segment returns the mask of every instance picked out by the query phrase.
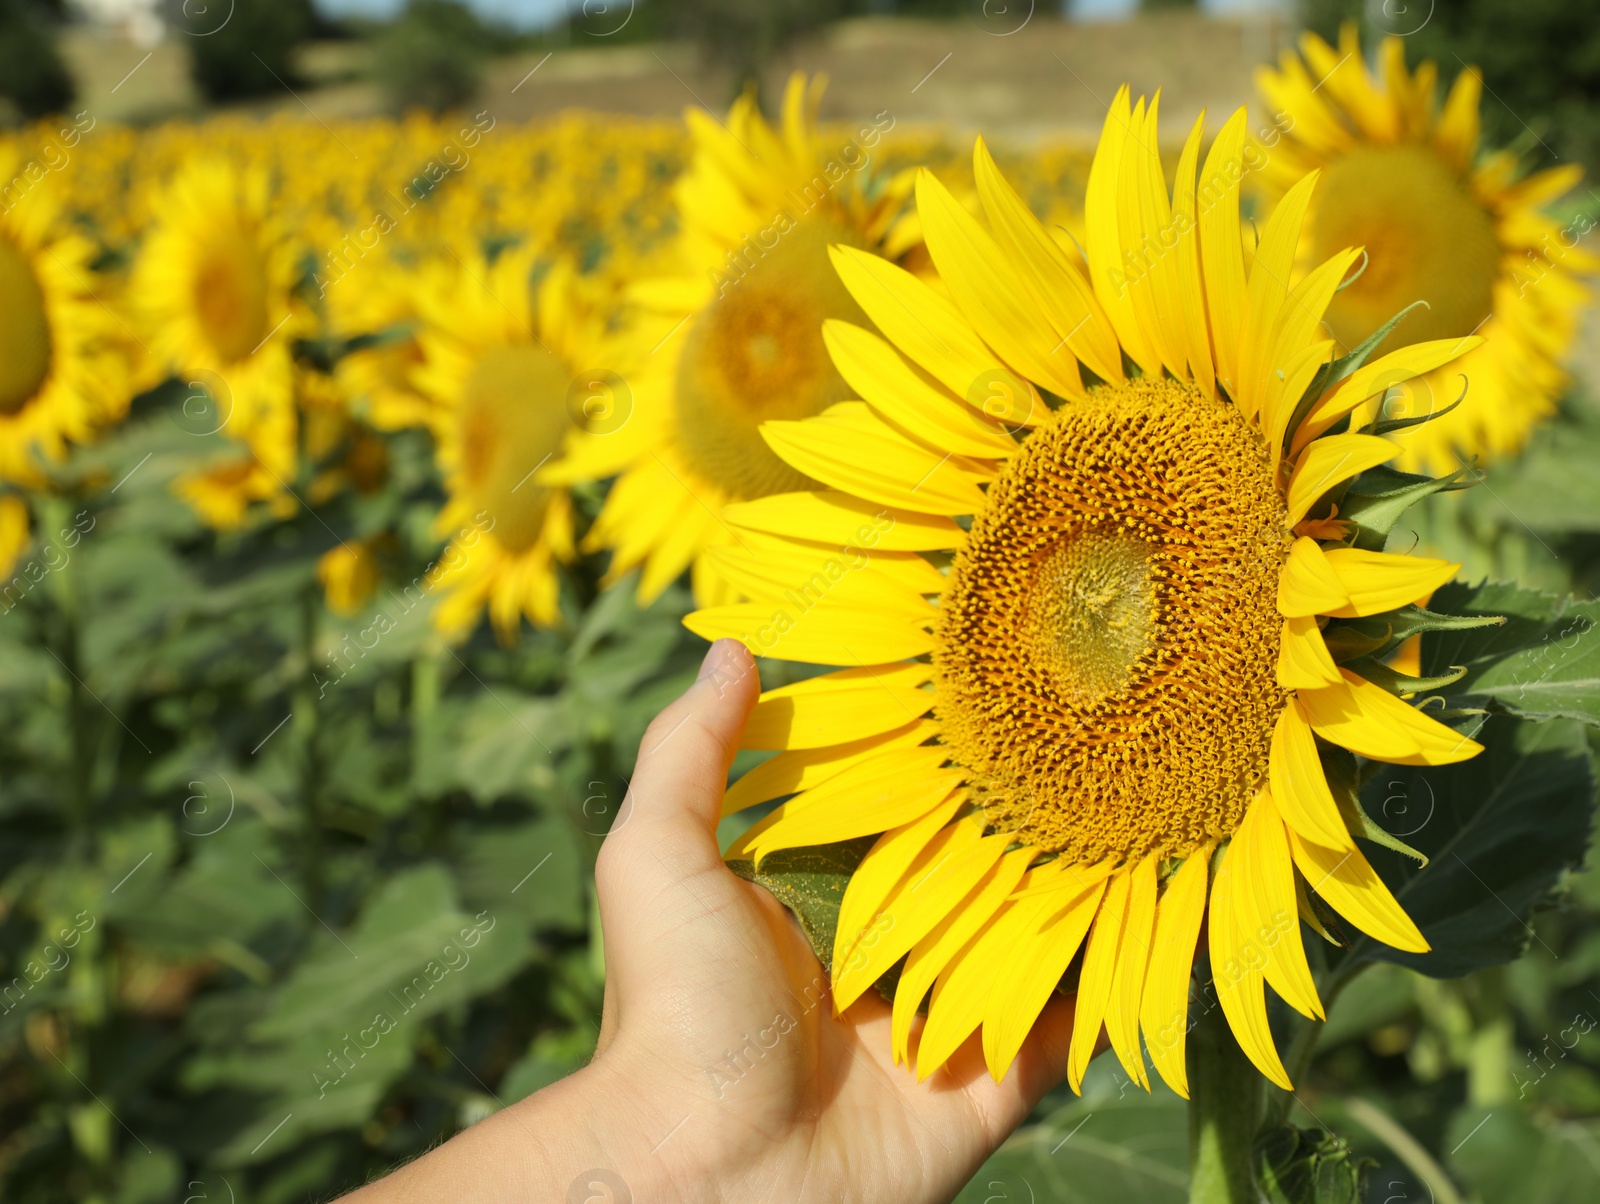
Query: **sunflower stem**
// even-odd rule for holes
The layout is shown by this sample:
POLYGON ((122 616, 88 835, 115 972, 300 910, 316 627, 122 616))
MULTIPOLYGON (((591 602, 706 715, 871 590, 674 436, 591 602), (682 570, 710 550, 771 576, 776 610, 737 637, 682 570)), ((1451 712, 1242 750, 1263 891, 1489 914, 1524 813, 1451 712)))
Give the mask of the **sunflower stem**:
POLYGON ((1262 1077, 1240 1048, 1220 1007, 1214 1006, 1202 1013, 1188 1040, 1189 1084, 1190 1204, 1255 1204, 1258 1195, 1254 1179, 1253 1148, 1260 1119, 1262 1100, 1262 1077))

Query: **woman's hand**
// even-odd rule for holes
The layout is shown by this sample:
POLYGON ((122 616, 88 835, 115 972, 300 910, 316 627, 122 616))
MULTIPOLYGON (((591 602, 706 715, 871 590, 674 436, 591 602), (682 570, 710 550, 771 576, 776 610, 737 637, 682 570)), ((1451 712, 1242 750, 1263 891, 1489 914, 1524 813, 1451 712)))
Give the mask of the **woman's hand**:
POLYGON ((873 991, 836 1017, 824 972, 791 916, 763 889, 734 876, 722 862, 715 835, 728 770, 759 688, 755 665, 742 645, 725 639, 711 647, 696 683, 654 721, 644 737, 628 798, 600 853, 596 874, 607 965, 604 1011, 596 1055, 587 1068, 497 1114, 359 1195, 371 1199, 634 1201, 909 1201, 950 1199, 1061 1076, 1071 1032, 1070 1007, 1054 999, 1002 1084, 989 1079, 976 1037, 924 1085, 891 1059, 889 1006, 873 991))

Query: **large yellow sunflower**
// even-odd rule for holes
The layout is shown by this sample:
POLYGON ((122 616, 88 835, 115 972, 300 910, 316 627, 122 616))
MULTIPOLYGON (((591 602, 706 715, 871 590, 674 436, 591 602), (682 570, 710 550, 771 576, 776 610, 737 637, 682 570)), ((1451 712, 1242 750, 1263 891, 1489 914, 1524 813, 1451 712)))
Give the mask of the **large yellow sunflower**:
POLYGON ((1391 440, 1341 428, 1379 383, 1436 369, 1478 341, 1417 343, 1364 366, 1336 364, 1318 323, 1358 251, 1342 251, 1291 285, 1291 267, 1316 176, 1292 188, 1248 254, 1240 232, 1237 184, 1246 136, 1242 109, 1221 130, 1197 178, 1201 123, 1185 144, 1170 197, 1158 153, 1156 102, 1131 106, 1125 87, 1111 106, 1086 189, 1087 277, 1003 180, 981 141, 974 155, 982 222, 926 172, 916 182, 922 232, 948 296, 881 258, 848 246, 832 252, 841 280, 882 334, 836 320, 825 331, 835 362, 857 396, 810 420, 768 422, 761 430, 776 454, 820 488, 731 505, 724 514, 743 536, 718 565, 751 600, 690 615, 697 634, 742 638, 758 655, 844 668, 763 694, 747 729, 747 747, 782 750, 728 790, 725 811, 788 797, 728 850, 735 857, 881 834, 847 886, 831 966, 835 1004, 842 1010, 904 956, 892 1015, 896 1057, 909 1058, 913 1016, 932 991, 915 1065, 926 1078, 979 1026, 990 1072, 1001 1078, 1051 993, 1082 950, 1068 1077, 1078 1087, 1102 1026, 1130 1075, 1147 1084, 1140 1033, 1165 1081, 1186 1094, 1184 1052, 1191 965, 1204 919, 1222 1008, 1242 1047, 1267 1077, 1289 1085, 1267 1025, 1266 983, 1305 1015, 1322 1014, 1297 918, 1336 914, 1378 939, 1413 952, 1428 946, 1351 838, 1354 803, 1332 790, 1318 754, 1426 765, 1461 761, 1480 747, 1401 699, 1417 687, 1364 660, 1329 625, 1406 606, 1452 576, 1457 565, 1372 549, 1370 531, 1334 517, 1350 478, 1397 455, 1391 440), (975 404, 993 386, 1033 398, 1031 429, 1002 426, 975 404))
MULTIPOLYGON (((0 479, 24 485, 40 481, 40 459, 59 460, 69 442, 87 440, 97 425, 121 416, 129 400, 123 361, 116 349, 116 317, 96 296, 98 282, 91 267, 93 248, 85 238, 63 231, 59 207, 48 180, 0 206, 0 479)), ((0 156, 0 178, 11 179, 7 156, 0 156)))
POLYGON ((1424 413, 1442 411, 1460 396, 1465 372, 1471 388, 1460 408, 1409 432, 1399 459, 1404 466, 1444 472, 1473 457, 1486 461, 1518 451, 1535 425, 1551 414, 1568 378, 1562 366, 1589 294, 1577 276, 1600 268, 1600 261, 1576 246, 1584 227, 1562 226, 1540 211, 1579 182, 1582 168, 1568 164, 1521 177, 1517 156, 1508 150, 1480 153, 1479 107, 1482 81, 1476 68, 1463 69, 1440 108, 1433 62, 1407 72, 1403 38, 1389 37, 1379 45, 1380 79, 1367 72, 1354 24, 1344 26, 1337 51, 1312 33, 1302 36, 1300 56, 1286 50, 1277 69, 1259 68, 1257 85, 1285 132, 1272 140, 1260 178, 1269 193, 1283 194, 1311 168, 1322 169, 1323 182, 1310 214, 1306 251, 1316 263, 1344 246, 1364 246, 1371 259, 1327 307, 1327 325, 1342 343, 1351 347, 1405 306, 1424 300, 1387 338, 1381 349, 1477 332, 1486 338, 1483 347, 1446 369, 1423 377, 1389 405, 1424 413))
POLYGON ((592 546, 612 548, 612 579, 640 567, 640 601, 649 601, 692 564, 696 594, 703 603, 731 598, 701 553, 730 537, 718 513, 726 501, 751 499, 807 486, 810 480, 766 446, 758 432, 762 421, 811 417, 850 394, 819 334, 825 318, 869 321, 828 264, 830 243, 886 251, 902 202, 871 170, 888 118, 833 136, 819 132, 815 115, 825 81, 795 74, 787 84, 780 129, 767 124, 749 94, 733 103, 725 123, 696 108, 686 114, 695 147, 690 167, 677 185, 682 275, 642 281, 631 291, 647 315, 636 324, 637 370, 629 379, 634 411, 624 424, 577 443, 560 471, 565 479, 593 479, 620 473, 589 536, 592 546))
POLYGON ((178 483, 179 490, 197 501, 201 493, 219 505, 201 510, 209 516, 242 515, 250 500, 267 500, 294 477, 297 445, 293 340, 307 329, 308 317, 291 295, 300 268, 286 230, 272 214, 267 176, 261 170, 237 168, 226 160, 199 158, 181 170, 155 200, 155 222, 140 251, 130 288, 146 322, 145 342, 163 367, 189 385, 197 421, 214 420, 205 428, 249 445, 250 461, 217 465, 178 483), (249 488, 226 499, 230 483, 249 484, 249 488))
POLYGON ((439 462, 450 494, 437 528, 452 539, 430 581, 448 592, 435 613, 436 625, 449 636, 463 636, 472 630, 485 606, 501 639, 512 640, 523 616, 543 627, 559 622, 559 583, 554 566, 574 554, 572 502, 565 488, 546 483, 545 474, 584 419, 590 395, 610 388, 612 355, 597 310, 568 266, 558 260, 534 289, 530 281, 537 253, 530 248, 504 252, 490 264, 481 256, 465 257, 451 287, 429 290, 419 298, 421 364, 412 376, 417 387, 445 416, 435 422, 439 462))

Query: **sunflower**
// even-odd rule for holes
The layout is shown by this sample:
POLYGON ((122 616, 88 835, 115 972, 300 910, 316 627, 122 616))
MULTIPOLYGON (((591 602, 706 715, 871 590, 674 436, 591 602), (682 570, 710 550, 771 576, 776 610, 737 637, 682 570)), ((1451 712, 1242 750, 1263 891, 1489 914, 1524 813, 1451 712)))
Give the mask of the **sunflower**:
POLYGON ((896 1058, 910 1059, 912 1019, 932 991, 915 1065, 925 1079, 979 1026, 990 1073, 1002 1077, 1062 975, 1079 964, 1068 1079, 1077 1089, 1103 1026, 1131 1077, 1149 1085, 1139 1034, 1164 1080, 1186 1095, 1184 1050, 1191 969, 1203 920, 1221 1006, 1244 1051, 1273 1082, 1289 1085, 1267 1024, 1265 984, 1306 1015, 1321 1016, 1298 917, 1322 928, 1334 913, 1373 937, 1412 952, 1429 947, 1354 842, 1353 755, 1405 764, 1443 764, 1474 756, 1479 746, 1401 699, 1426 685, 1394 676, 1343 622, 1401 609, 1454 575, 1455 564, 1382 552, 1382 531, 1346 490, 1350 478, 1397 455, 1390 439, 1345 429, 1348 414, 1385 382, 1438 368, 1477 340, 1418 343, 1372 362, 1336 361, 1318 322, 1358 252, 1344 250, 1290 286, 1292 262, 1316 176, 1290 191, 1248 255, 1242 242, 1237 187, 1246 134, 1242 109, 1221 130, 1197 178, 1202 122, 1184 145, 1170 197, 1157 151, 1157 103, 1131 105, 1125 87, 1110 108, 1086 188, 1087 278, 1003 178, 980 140, 974 155, 982 222, 925 171, 915 186, 925 240, 947 293, 854 246, 833 249, 838 275, 880 332, 833 320, 824 332, 836 365, 857 395, 810 420, 768 422, 761 431, 778 456, 819 487, 728 506, 742 543, 719 551, 719 567, 752 601, 697 611, 686 624, 705 638, 740 637, 757 655, 842 668, 764 693, 746 729, 747 748, 781 750, 728 789, 725 812, 786 797, 727 851, 731 858, 878 835, 843 896, 831 966, 835 1006, 845 1009, 902 957, 891 1025, 896 1058), (994 389, 1026 399, 1027 425, 995 421, 979 404, 994 389))
POLYGON ((692 564, 695 593, 703 603, 732 598, 710 570, 705 550, 730 538, 718 514, 723 504, 806 487, 814 482, 766 446, 758 430, 765 420, 812 417, 850 393, 820 339, 821 322, 834 317, 865 324, 867 316, 829 267, 829 244, 888 250, 902 201, 869 170, 882 130, 877 124, 825 139, 815 115, 825 81, 796 74, 787 83, 780 130, 767 124, 750 93, 733 103, 725 124, 700 109, 686 113, 694 147, 690 167, 676 186, 683 274, 640 281, 631 292, 646 314, 634 327, 638 369, 629 381, 635 405, 630 421, 577 443, 559 473, 568 481, 619 475, 588 538, 593 547, 612 549, 611 579, 640 568, 639 599, 647 603, 692 564))
POLYGON ((418 389, 447 415, 437 422, 438 458, 450 495, 438 521, 439 533, 453 536, 430 582, 449 592, 435 613, 436 625, 449 636, 465 636, 476 623, 485 605, 500 638, 511 641, 523 616, 540 626, 559 622, 557 563, 573 556, 573 511, 566 489, 546 483, 544 475, 586 415, 588 390, 605 391, 611 378, 605 365, 614 360, 595 304, 569 266, 558 260, 534 289, 529 282, 537 254, 530 248, 504 252, 490 264, 480 256, 464 259, 451 287, 426 292, 419 302, 422 324, 418 332, 422 361, 413 378, 418 389))
POLYGON ((202 473, 212 479, 179 481, 179 492, 222 501, 216 514, 242 513, 246 503, 273 496, 267 481, 287 482, 295 473, 297 431, 293 339, 306 330, 307 318, 291 295, 299 273, 293 246, 272 213, 266 174, 256 169, 239 169, 222 159, 199 158, 184 167, 155 200, 155 221, 134 268, 132 291, 144 314, 149 349, 165 370, 189 383, 196 406, 215 418, 214 431, 249 445, 251 466, 231 463, 202 473), (229 502, 216 493, 230 481, 250 486, 229 502))
MULTIPOLYGON (((93 248, 83 237, 63 232, 51 183, 43 182, 0 205, 0 419, 0 480, 36 485, 40 480, 39 459, 60 460, 68 443, 88 440, 96 426, 120 417, 129 402, 122 361, 116 350, 115 316, 96 296, 97 281, 91 266, 93 248)), ((13 176, 0 155, 0 179, 13 176)))
POLYGON ((449 286, 445 266, 431 262, 419 267, 408 267, 392 261, 363 264, 324 289, 330 323, 336 334, 355 343, 335 366, 335 377, 354 414, 379 430, 394 431, 419 427, 432 430, 446 412, 414 387, 413 376, 422 364, 421 345, 415 334, 419 321, 419 299, 434 289, 449 286))
POLYGON ((1481 153, 1479 115, 1482 78, 1473 66, 1461 71, 1440 108, 1434 62, 1407 72, 1403 38, 1389 37, 1380 44, 1381 81, 1367 72, 1354 24, 1345 25, 1337 51, 1312 33, 1303 35, 1300 56, 1286 50, 1277 69, 1259 68, 1257 86, 1279 119, 1259 177, 1267 193, 1281 196, 1310 169, 1321 169, 1324 179, 1309 219, 1306 252, 1317 263, 1344 246, 1364 245, 1371 260, 1330 303, 1325 320, 1338 341, 1351 347, 1405 306, 1424 301, 1386 337, 1382 349, 1477 332, 1487 340, 1479 350, 1409 386, 1410 397, 1391 400, 1421 414, 1442 411, 1461 394, 1463 372, 1472 384, 1464 404, 1409 434, 1398 461, 1408 467, 1442 473, 1475 456, 1484 462, 1518 451, 1536 424, 1551 414, 1568 378, 1562 366, 1589 294, 1577 276, 1595 271, 1600 261, 1576 246, 1581 228, 1561 225, 1540 211, 1580 181, 1581 167, 1566 165, 1520 176, 1517 156, 1508 150, 1481 153))

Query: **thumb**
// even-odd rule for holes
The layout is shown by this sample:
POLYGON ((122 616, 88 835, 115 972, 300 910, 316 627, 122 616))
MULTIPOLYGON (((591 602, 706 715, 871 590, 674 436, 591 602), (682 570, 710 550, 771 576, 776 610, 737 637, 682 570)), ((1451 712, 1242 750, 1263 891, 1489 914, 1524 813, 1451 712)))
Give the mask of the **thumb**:
POLYGON ((743 644, 729 638, 716 641, 706 654, 695 684, 657 716, 644 735, 627 795, 602 848, 597 869, 597 886, 603 911, 625 889, 630 895, 640 888, 652 894, 686 876, 722 866, 715 835, 728 772, 749 715, 759 694, 759 679, 753 659, 743 644))

